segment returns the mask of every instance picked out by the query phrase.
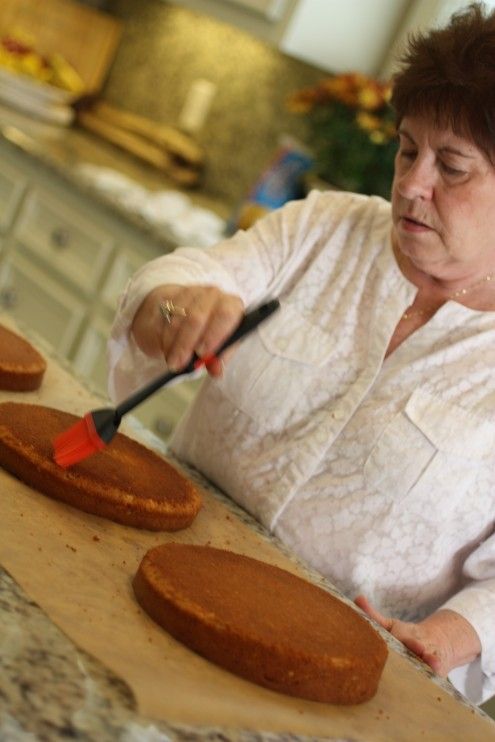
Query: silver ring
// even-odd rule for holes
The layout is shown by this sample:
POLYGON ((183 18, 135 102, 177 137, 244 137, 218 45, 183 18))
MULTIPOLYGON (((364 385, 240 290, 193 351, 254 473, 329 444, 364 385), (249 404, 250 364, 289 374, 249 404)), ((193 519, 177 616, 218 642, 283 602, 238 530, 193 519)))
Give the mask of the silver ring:
POLYGON ((171 323, 174 316, 178 316, 187 317, 187 312, 183 307, 177 306, 171 300, 167 300, 159 304, 160 312, 164 320, 169 324, 171 323))

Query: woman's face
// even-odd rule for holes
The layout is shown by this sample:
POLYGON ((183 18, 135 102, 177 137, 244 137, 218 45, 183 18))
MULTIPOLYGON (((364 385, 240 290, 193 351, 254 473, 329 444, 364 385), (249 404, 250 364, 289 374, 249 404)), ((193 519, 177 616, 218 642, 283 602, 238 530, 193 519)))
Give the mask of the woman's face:
POLYGON ((392 189, 392 209, 394 242, 397 248, 420 270, 441 279, 460 279, 495 270, 495 169, 484 153, 469 140, 456 135, 449 129, 435 128, 428 119, 410 116, 404 118, 399 128, 399 147, 395 162, 395 172, 392 189))

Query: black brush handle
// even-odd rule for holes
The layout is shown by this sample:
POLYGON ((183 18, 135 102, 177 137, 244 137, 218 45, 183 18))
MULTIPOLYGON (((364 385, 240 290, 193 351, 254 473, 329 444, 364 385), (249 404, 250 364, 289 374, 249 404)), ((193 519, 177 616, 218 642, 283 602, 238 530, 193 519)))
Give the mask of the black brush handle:
MULTIPOLYGON (((190 374, 195 370, 199 358, 195 355, 190 363, 180 371, 174 372, 167 372, 159 376, 137 391, 122 402, 115 409, 115 415, 114 420, 118 424, 122 416, 137 406, 173 379, 182 376, 190 374)), ((230 346, 255 329, 259 324, 270 316, 279 308, 280 304, 278 300, 274 299, 245 314, 237 329, 232 333, 214 354, 217 356, 230 346)))

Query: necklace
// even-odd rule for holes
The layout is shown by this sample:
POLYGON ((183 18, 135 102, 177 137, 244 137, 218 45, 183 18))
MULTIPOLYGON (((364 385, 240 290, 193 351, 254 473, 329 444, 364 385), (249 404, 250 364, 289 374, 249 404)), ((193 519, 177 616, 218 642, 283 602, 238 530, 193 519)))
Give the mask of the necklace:
MULTIPOLYGON (((458 290, 450 294, 445 297, 446 300, 454 300, 469 293, 482 284, 490 282, 494 278, 495 273, 490 273, 478 281, 468 286, 458 290)), ((403 314, 400 321, 409 319, 416 316, 422 316, 436 312, 439 307, 428 306, 421 309, 407 310, 403 314)))

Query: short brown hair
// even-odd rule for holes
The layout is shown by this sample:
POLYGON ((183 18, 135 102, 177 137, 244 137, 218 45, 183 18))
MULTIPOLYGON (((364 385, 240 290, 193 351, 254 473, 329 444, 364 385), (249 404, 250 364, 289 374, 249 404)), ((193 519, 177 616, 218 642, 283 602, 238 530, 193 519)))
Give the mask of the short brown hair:
POLYGON ((391 102, 395 110, 398 124, 407 115, 424 115, 432 118, 437 126, 449 126, 457 135, 469 138, 493 160, 495 155, 495 12, 486 13, 483 4, 473 3, 468 8, 453 15, 447 27, 432 30, 427 33, 414 35, 409 40, 408 47, 401 60, 402 66, 395 75, 391 102))

